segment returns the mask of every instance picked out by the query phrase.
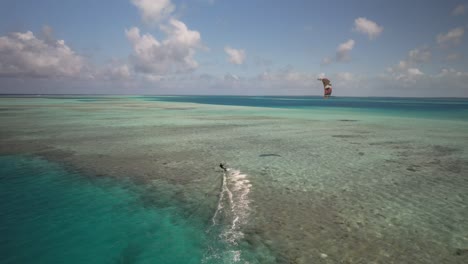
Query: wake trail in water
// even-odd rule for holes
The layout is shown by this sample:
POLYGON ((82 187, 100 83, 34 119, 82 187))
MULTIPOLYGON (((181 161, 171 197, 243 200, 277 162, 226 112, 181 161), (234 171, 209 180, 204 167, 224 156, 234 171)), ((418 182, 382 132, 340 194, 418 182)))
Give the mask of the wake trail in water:
POLYGON ((210 232, 217 230, 219 241, 227 246, 223 252, 210 252, 209 256, 205 257, 203 263, 210 263, 215 260, 225 263, 233 263, 242 261, 242 254, 241 250, 237 248, 240 240, 245 236, 241 228, 247 223, 250 212, 250 201, 248 196, 252 186, 247 178, 246 174, 242 173, 238 170, 227 168, 223 174, 221 187, 217 207, 212 218, 212 223, 210 227, 207 231, 210 232))

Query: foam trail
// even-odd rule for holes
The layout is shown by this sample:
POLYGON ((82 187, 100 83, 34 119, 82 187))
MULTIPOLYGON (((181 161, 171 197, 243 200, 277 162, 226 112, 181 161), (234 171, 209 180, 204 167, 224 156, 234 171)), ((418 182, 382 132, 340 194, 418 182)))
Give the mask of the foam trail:
POLYGON ((224 172, 223 175, 221 191, 220 193, 216 211, 215 212, 212 218, 212 221, 213 225, 216 225, 216 217, 217 217, 219 212, 224 208, 223 202, 224 198, 224 193, 225 193, 227 189, 226 182, 226 173, 228 172, 224 172))
POLYGON ((247 175, 242 173, 238 170, 234 170, 229 168, 223 173, 221 188, 217 208, 212 218, 212 226, 208 231, 213 230, 217 227, 221 227, 219 237, 222 241, 228 245, 229 249, 223 253, 215 253, 210 258, 219 258, 221 255, 230 259, 230 263, 233 263, 242 261, 241 254, 241 250, 235 248, 243 237, 242 227, 247 223, 250 210, 250 201, 248 195, 252 186, 247 178, 247 175))

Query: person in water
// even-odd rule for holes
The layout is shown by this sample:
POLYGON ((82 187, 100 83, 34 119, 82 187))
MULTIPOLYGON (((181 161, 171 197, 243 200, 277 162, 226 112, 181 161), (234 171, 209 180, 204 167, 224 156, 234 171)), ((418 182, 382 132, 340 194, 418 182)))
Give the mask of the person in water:
POLYGON ((322 81, 324 88, 324 98, 327 99, 331 96, 332 92, 332 86, 330 80, 327 78, 319 78, 316 80, 318 80, 322 81))
POLYGON ((221 168, 226 172, 227 172, 227 168, 225 164, 223 163, 221 163, 219 164, 220 168, 221 168))

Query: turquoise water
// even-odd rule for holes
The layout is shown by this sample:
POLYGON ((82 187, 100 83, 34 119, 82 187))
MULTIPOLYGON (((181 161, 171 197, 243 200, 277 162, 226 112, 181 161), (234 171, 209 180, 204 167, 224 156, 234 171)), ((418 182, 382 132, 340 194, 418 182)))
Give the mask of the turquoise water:
POLYGON ((177 209, 169 206, 162 209, 145 205, 140 199, 141 192, 136 186, 119 184, 114 181, 89 177, 66 171, 58 165, 41 159, 19 156, 1 156, 0 161, 0 210, 2 214, 0 221, 0 249, 1 263, 199 263, 205 253, 207 243, 204 226, 193 219, 188 221, 181 217, 177 209))
POLYGON ((284 108, 293 109, 311 109, 318 108, 327 109, 332 111, 339 108, 354 111, 372 111, 375 113, 408 115, 418 117, 427 116, 447 119, 466 119, 468 116, 468 99, 464 98, 393 98, 379 97, 369 98, 347 97, 333 97, 329 100, 325 100, 321 97, 303 96, 236 96, 144 96, 140 99, 152 101, 181 102, 220 105, 247 106, 256 107, 284 108))
POLYGON ((468 170, 468 100, 435 98, 332 98, 327 100, 317 97, 175 96, 51 96, 39 98, 27 97, 0 98, 0 166, 1 231, 0 252, 8 263, 249 263, 468 263, 468 246, 467 174, 468 170), (230 170, 223 172, 218 166, 225 161, 230 170))

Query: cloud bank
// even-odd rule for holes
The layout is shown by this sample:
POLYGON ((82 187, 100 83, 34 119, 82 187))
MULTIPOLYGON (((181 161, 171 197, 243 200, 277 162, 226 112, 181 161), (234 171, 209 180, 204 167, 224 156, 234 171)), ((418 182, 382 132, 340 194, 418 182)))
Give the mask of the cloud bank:
POLYGON ((30 31, 22 33, 20 32, 11 33, 10 35, 0 37, 0 76, 30 78, 39 77, 43 78, 52 77, 70 77, 79 76, 82 71, 85 67, 85 62, 83 58, 75 53, 63 40, 56 40, 52 37, 50 28, 46 28, 44 34, 46 37, 43 39, 38 38, 30 31))

